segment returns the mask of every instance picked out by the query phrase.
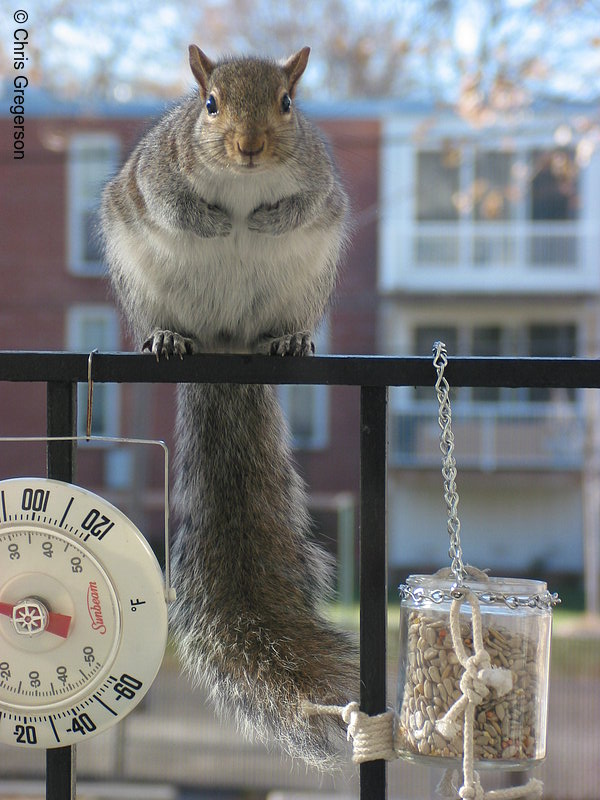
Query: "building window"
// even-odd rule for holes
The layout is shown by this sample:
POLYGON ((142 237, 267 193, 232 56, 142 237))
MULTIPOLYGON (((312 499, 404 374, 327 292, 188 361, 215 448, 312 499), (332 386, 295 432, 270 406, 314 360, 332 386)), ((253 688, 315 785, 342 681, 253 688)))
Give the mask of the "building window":
MULTIPOLYGON (((433 346, 436 341, 442 341, 446 345, 448 355, 457 354, 457 349, 458 341, 457 336, 458 332, 456 326, 440 325, 438 326, 420 326, 415 329, 414 334, 414 351, 416 355, 423 356, 433 356, 433 346)), ((433 388, 425 387, 415 387, 414 392, 417 399, 421 401, 435 401, 435 395, 433 388)), ((456 399, 456 389, 451 386, 451 401, 456 399)))
POLYGON ((449 150, 445 152, 419 152, 417 156, 417 205, 416 214, 418 221, 453 221, 458 219, 458 209, 456 198, 459 190, 460 174, 460 152, 456 150, 449 150))
MULTIPOLYGON (((530 325, 527 330, 527 355, 534 357, 574 357, 577 353, 577 333, 576 326, 572 324, 560 325, 530 325)), ((558 392, 548 387, 528 388, 528 399, 534 402, 551 402, 558 392)), ((571 401, 575 401, 575 388, 562 389, 562 395, 571 401)))
POLYGON ((577 169, 572 151, 558 150, 552 152, 534 151, 531 155, 531 164, 532 174, 529 211, 530 219, 541 228, 539 235, 532 231, 529 241, 528 257, 531 264, 538 265, 542 264, 559 265, 576 262, 577 257, 577 238, 573 235, 554 235, 551 227, 575 221, 578 216, 579 195, 577 189, 577 169))
POLYGON ((513 182, 512 168, 513 164, 513 156, 505 152, 488 152, 476 151, 474 165, 474 183, 472 189, 472 201, 474 220, 479 221, 509 220, 514 212, 514 204, 510 201, 516 197, 511 189, 513 182))
POLYGON ((86 276, 96 276, 102 274, 103 268, 98 226, 99 222, 98 214, 102 189, 109 177, 116 172, 119 160, 120 142, 115 135, 103 133, 74 134, 69 143, 68 168, 68 261, 69 269, 76 274, 86 276))
MULTIPOLYGON (((434 340, 440 339, 446 343, 449 355, 493 357, 508 355, 518 352, 526 356, 564 358, 576 356, 578 351, 577 338, 577 326, 572 323, 558 324, 535 324, 513 327, 492 324, 482 326, 462 327, 442 325, 438 326, 419 326, 413 332, 414 352, 418 355, 431 355, 434 340)), ((473 387, 456 389, 451 388, 452 398, 461 402, 488 403, 509 403, 522 402, 543 403, 552 402, 558 393, 550 387, 522 389, 517 390, 503 387, 473 387)), ((414 398, 420 401, 434 400, 433 391, 424 387, 415 387, 414 398)), ((561 390, 561 396, 573 403, 576 399, 576 391, 572 389, 561 390)))
POLYGON ((577 169, 574 158, 574 152, 567 150, 557 150, 550 152, 537 150, 532 152, 531 156, 533 177, 531 183, 531 219, 537 221, 546 221, 550 220, 561 221, 572 220, 577 217, 577 169))
MULTIPOLYGON (((88 306, 82 305, 73 307, 68 311, 67 326, 67 346, 70 351, 79 352, 90 352, 95 349, 106 352, 118 350, 119 340, 119 319, 114 309, 106 306, 88 306)), ((92 427, 92 434, 100 436, 117 436, 120 428, 120 388, 117 384, 99 383, 94 385, 92 427)), ((80 384, 78 388, 78 435, 84 435, 86 431, 87 401, 87 386, 80 384)))
MULTIPOLYGON (((502 355, 503 349, 503 332, 501 326, 478 326, 473 328, 472 333, 472 356, 490 357, 502 355)), ((499 402, 501 398, 501 391, 500 387, 472 387, 471 392, 472 401, 482 403, 499 402)))
MULTIPOLYGON (((329 441, 329 388, 324 385, 284 385, 279 387, 278 393, 280 402, 291 432, 291 444, 294 449, 311 450, 325 449, 329 441)), ((321 325, 314 337, 316 352, 321 355, 328 352, 328 327, 326 322, 321 325)))
POLYGON ((454 147, 449 144, 441 151, 416 152, 416 185, 413 215, 416 226, 412 256, 416 264, 422 266, 470 266, 478 268, 488 266, 514 267, 525 264, 537 267, 576 266, 578 261, 578 228, 580 193, 580 176, 573 149, 534 149, 511 152, 471 146, 454 147))

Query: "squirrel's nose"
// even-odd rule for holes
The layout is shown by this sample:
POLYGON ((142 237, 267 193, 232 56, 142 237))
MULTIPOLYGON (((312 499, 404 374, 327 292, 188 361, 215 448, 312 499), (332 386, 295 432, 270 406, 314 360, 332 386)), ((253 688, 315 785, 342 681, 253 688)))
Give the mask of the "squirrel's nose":
POLYGON ((253 157, 258 155, 264 150, 265 144, 264 139, 259 146, 257 142, 249 142, 237 140, 237 146, 238 152, 242 155, 248 157, 253 157))

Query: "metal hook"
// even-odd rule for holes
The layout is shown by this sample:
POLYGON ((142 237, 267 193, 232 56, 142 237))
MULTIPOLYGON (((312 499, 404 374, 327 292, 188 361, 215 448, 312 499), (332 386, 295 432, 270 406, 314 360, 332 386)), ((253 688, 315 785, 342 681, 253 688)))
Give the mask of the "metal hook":
MULTIPOLYGON (((164 466, 164 527, 165 581, 165 596, 168 603, 173 602, 176 598, 176 591, 170 582, 170 513, 169 490, 169 449, 163 440, 135 439, 123 437, 97 436, 76 436, 0 436, 0 443, 17 442, 83 442, 83 440, 116 444, 147 445, 160 446, 163 452, 164 466)), ((94 350, 90 355, 89 367, 91 365, 92 355, 98 351, 94 350)))
POLYGON ((96 348, 89 353, 87 379, 87 404, 86 427, 86 438, 88 442, 91 437, 93 403, 93 387, 92 370, 93 356, 99 352, 96 348))

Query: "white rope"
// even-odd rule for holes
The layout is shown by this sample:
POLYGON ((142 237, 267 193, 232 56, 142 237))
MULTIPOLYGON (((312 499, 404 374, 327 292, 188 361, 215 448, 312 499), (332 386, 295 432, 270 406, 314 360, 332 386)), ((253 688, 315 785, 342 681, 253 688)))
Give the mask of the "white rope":
POLYGON ((531 777, 528 783, 522 786, 517 786, 510 788, 494 790, 489 791, 484 795, 489 800, 530 800, 541 800, 543 793, 543 781, 531 777))
POLYGON ((377 760, 395 760, 398 756, 395 749, 395 737, 396 713, 392 709, 372 717, 361 711, 357 702, 351 702, 345 706, 332 706, 315 704, 305 701, 303 705, 303 711, 307 716, 320 715, 340 715, 347 726, 347 739, 353 743, 353 754, 352 759, 354 763, 362 763, 377 760))
MULTIPOLYGON (((457 771, 447 770, 437 790, 442 797, 466 800, 541 800, 543 790, 542 782, 533 778, 524 785, 484 792, 478 774, 474 768, 474 733, 476 709, 493 689, 499 698, 511 691, 513 683, 512 671, 491 665, 490 657, 484 646, 481 613, 478 598, 468 588, 460 587, 460 596, 453 599, 450 612, 450 627, 454 651, 464 671, 460 681, 461 695, 436 724, 437 731, 450 742, 462 738, 463 766, 463 785, 458 789, 454 782, 457 771), (460 606, 465 599, 471 604, 473 655, 467 652, 462 639, 460 627, 460 606), (462 716, 462 727, 459 721, 462 716)), ((377 760, 393 760, 399 757, 396 735, 398 716, 392 709, 372 717, 361 711, 357 702, 350 702, 345 706, 323 705, 304 701, 301 708, 306 716, 323 715, 340 716, 347 725, 347 739, 353 743, 353 763, 360 763, 377 760)))
MULTIPOLYGON (((463 766, 463 786, 457 789, 454 783, 455 772, 447 770, 438 788, 438 794, 448 798, 459 796, 463 800, 538 800, 542 797, 543 783, 534 778, 524 785, 484 792, 478 774, 474 769, 474 730, 476 709, 493 689, 499 698, 511 691, 513 683, 512 671, 491 665, 491 658, 484 647, 481 614, 478 598, 468 588, 461 587, 459 596, 452 601, 450 613, 450 627, 454 651, 464 671, 460 681, 461 695, 436 724, 437 731, 450 742, 462 736, 463 766), (460 606, 466 598, 471 606, 473 654, 467 652, 462 639, 460 627, 460 606), (462 729, 459 721, 463 717, 462 729)), ((377 760, 393 760, 399 757, 395 739, 398 716, 392 709, 372 717, 361 711, 357 702, 350 702, 345 706, 323 705, 304 701, 301 708, 306 716, 323 715, 341 716, 347 727, 347 739, 353 743, 353 763, 360 763, 377 760)))
MULTIPOLYGON (((461 800, 539 800, 542 796, 543 784, 538 779, 531 779, 526 785, 484 792, 478 774, 474 769, 474 730, 476 709, 493 688, 499 698, 512 690, 513 677, 510 670, 492 666, 490 657, 484 647, 481 614, 478 598, 469 589, 462 587, 460 596, 452 601, 450 613, 450 627, 455 654, 464 669, 460 682, 461 695, 436 724, 436 728, 443 737, 450 741, 460 738, 460 726, 457 720, 463 716, 462 736, 463 740, 463 785, 457 790, 461 800), (473 654, 469 655, 463 643, 460 627, 460 606, 466 598, 471 606, 473 654)), ((441 791, 453 790, 448 796, 455 796, 455 788, 447 775, 440 786, 441 791)))
MULTIPOLYGON (((532 778, 526 785, 521 785, 503 789, 491 790, 476 796, 480 796, 487 800, 541 800, 543 791, 543 784, 540 780, 532 778)), ((436 794, 443 798, 456 798, 460 790, 458 786, 458 771, 453 769, 447 769, 436 789, 436 794)))

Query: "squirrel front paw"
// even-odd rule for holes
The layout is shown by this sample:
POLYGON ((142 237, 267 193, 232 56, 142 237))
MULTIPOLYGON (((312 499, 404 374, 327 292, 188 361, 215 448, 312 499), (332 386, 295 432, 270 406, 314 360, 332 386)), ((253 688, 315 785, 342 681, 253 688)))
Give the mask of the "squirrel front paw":
POLYGON ((268 204, 261 205, 249 214, 247 218, 247 225, 249 230, 256 232, 277 235, 285 233, 288 227, 284 222, 281 210, 281 202, 270 205, 268 204))
POLYGON ((315 346, 312 340, 310 332, 302 331, 291 334, 286 334, 280 337, 266 339, 264 351, 271 355, 284 356, 306 356, 313 355, 315 351, 315 346))
POLYGON ((176 221, 177 226, 194 233, 201 238, 208 238, 225 237, 231 232, 232 223, 228 213, 219 206, 209 204, 202 199, 188 195, 181 195, 175 207, 176 221))
POLYGON ((187 354, 191 354, 195 351, 194 341, 190 338, 181 335, 175 332, 168 330, 157 329, 151 335, 142 345, 142 351, 149 351, 155 356, 158 362, 162 356, 167 360, 173 355, 177 355, 181 359, 187 354))
POLYGON ((231 220, 226 212, 218 206, 210 205, 206 205, 206 213, 205 224, 209 226, 214 237, 226 237, 232 231, 232 224, 231 220))

